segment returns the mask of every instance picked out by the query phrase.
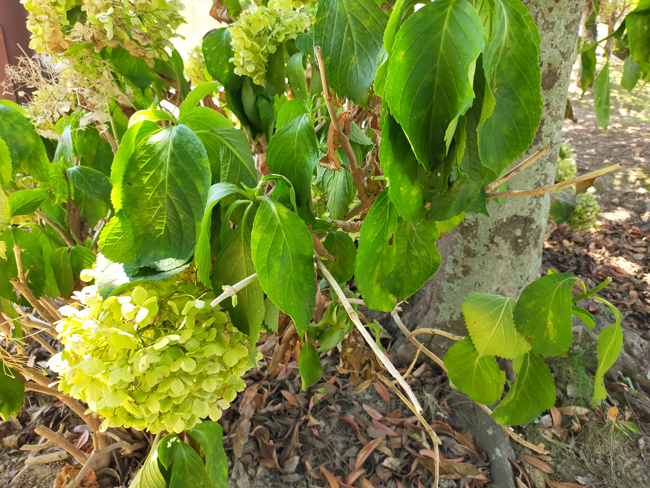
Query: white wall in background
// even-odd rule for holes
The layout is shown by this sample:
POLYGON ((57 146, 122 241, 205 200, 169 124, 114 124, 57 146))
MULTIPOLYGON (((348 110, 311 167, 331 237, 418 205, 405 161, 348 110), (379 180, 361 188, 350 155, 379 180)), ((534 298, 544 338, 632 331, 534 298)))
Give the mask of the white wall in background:
POLYGON ((185 59, 189 51, 194 47, 201 44, 204 35, 210 30, 224 26, 209 15, 210 9, 212 5, 212 0, 183 0, 185 7, 182 13, 187 22, 178 29, 178 33, 184 36, 185 40, 178 38, 172 40, 172 42, 183 58, 185 59))

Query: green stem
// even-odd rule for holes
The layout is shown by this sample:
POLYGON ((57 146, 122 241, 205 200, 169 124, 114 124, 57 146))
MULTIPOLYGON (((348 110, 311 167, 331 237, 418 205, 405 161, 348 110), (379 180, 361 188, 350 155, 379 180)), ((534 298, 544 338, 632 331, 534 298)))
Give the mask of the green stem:
MULTIPOLYGON (((608 277, 607 279, 602 282, 602 283, 591 289, 586 291, 583 293, 572 298, 572 303, 575 303, 580 300, 585 299, 590 297, 607 286, 612 282, 612 279, 608 277)), ((583 287, 584 289, 584 284, 583 287)))
POLYGON ((590 44, 586 47, 578 51, 578 54, 581 54, 595 48, 601 43, 613 37, 616 33, 616 31, 611 34, 595 42, 595 44, 590 44))

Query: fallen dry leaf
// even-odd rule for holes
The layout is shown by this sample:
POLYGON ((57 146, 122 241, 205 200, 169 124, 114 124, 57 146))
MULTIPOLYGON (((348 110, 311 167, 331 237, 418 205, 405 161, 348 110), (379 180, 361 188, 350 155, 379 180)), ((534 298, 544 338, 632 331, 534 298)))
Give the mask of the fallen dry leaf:
MULTIPOLYGON (((68 480, 72 481, 77 477, 80 471, 80 468, 75 468, 67 463, 57 477, 55 481, 55 488, 65 488, 68 484, 68 480)), ((92 468, 89 468, 78 486, 82 488, 94 488, 98 487, 95 473, 92 468)))
POLYGON ((614 406, 610 408, 609 408, 607 412, 608 417, 610 420, 610 421, 614 422, 616 421, 616 417, 619 411, 620 410, 616 407, 614 406))
POLYGON ((533 466, 542 471, 546 473, 552 474, 554 471, 552 467, 547 463, 536 456, 526 455, 521 455, 522 459, 533 466))
POLYGON ((398 434, 394 431, 377 420, 373 418, 372 423, 374 425, 387 435, 391 437, 399 437, 399 434, 398 434))
POLYGON ((361 476, 365 473, 366 469, 356 469, 350 473, 346 478, 346 484, 351 485, 361 476))
POLYGON ((561 412, 557 407, 553 406, 549 409, 549 410, 551 414, 553 422, 554 427, 561 427, 561 423, 562 417, 561 412))
POLYGON ((361 467, 368 457, 375 449, 384 439, 384 437, 380 437, 368 442, 359 452, 356 457, 354 466, 355 470, 361 468, 361 467))
POLYGON ((561 407, 560 410, 563 414, 569 416, 582 415, 586 415, 590 410, 589 408, 578 406, 564 406, 566 407, 561 407))
POLYGON ((374 485, 364 477, 361 477, 360 480, 361 484, 361 488, 374 488, 374 485))
POLYGON ((559 482, 551 480, 547 477, 546 476, 546 481, 549 487, 552 488, 584 488, 583 486, 578 484, 567 482, 559 482))
POLYGON ((340 488, 340 483, 338 479, 328 470, 323 466, 321 464, 320 469, 321 473, 325 476, 330 486, 330 488, 340 488))
POLYGON ((363 405, 363 409, 374 419, 378 420, 382 420, 384 417, 381 413, 374 408, 368 405, 364 404, 363 405))
POLYGON ((374 383, 373 384, 374 388, 384 401, 388 404, 390 404, 390 394, 387 388, 379 381, 378 381, 374 383))

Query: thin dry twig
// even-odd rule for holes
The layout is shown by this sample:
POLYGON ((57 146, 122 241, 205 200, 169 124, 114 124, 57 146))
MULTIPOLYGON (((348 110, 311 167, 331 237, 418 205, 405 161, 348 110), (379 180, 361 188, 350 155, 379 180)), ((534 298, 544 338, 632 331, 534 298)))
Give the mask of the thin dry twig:
POLYGON ((314 260, 319 269, 341 301, 348 315, 369 346, 386 369, 397 381, 407 394, 417 412, 421 413, 423 410, 411 388, 406 382, 389 359, 385 355, 377 345, 361 322, 357 314, 344 294, 342 290, 322 261, 317 254, 314 260))
POLYGON ((466 337, 457 335, 447 332, 443 330, 430 328, 422 328, 420 329, 416 329, 410 332, 408 338, 421 334, 439 335, 450 339, 456 341, 462 341, 466 337))
POLYGON ((24 272, 21 256, 20 246, 15 243, 13 249, 17 267, 18 277, 18 281, 12 280, 11 282, 14 288, 19 291, 38 313, 47 321, 51 324, 56 323, 56 318, 52 316, 48 309, 41 304, 35 297, 29 288, 26 282, 26 275, 24 272))
MULTIPOLYGON (((544 449, 544 444, 535 445, 526 441, 522 439, 520 435, 515 433, 513 429, 510 427, 502 425, 503 430, 514 440, 518 443, 534 451, 543 455, 546 455, 550 453, 544 449)), ((487 406, 477 403, 478 406, 489 415, 492 416, 492 411, 487 406)))
POLYGON ((44 425, 40 425, 35 428, 35 433, 45 438, 49 441, 61 447, 71 455, 79 462, 83 465, 88 460, 88 456, 60 434, 54 432, 45 426, 44 425))
POLYGON ((140 449, 145 447, 148 443, 143 441, 133 445, 125 441, 121 441, 116 443, 94 451, 87 460, 79 472, 76 478, 69 483, 66 488, 76 488, 83 479, 86 473, 93 465, 93 460, 103 455, 108 454, 118 449, 122 449, 123 454, 129 454, 140 449))
POLYGON ((346 232, 351 233, 355 233, 359 232, 362 226, 363 222, 362 220, 356 221, 348 221, 332 220, 333 224, 338 228, 346 232))
POLYGON ((350 144, 349 139, 340 126, 334 105, 330 95, 328 83, 325 68, 325 64, 320 46, 315 46, 314 49, 317 57, 323 89, 323 94, 332 123, 337 131, 342 148, 348 159, 350 167, 350 171, 356 186, 361 201, 365 202, 370 198, 363 182, 363 176, 357 163, 355 154, 350 144))
POLYGON ((485 192, 489 194, 503 183, 513 177, 524 169, 529 166, 540 158, 548 152, 549 146, 547 145, 535 153, 512 169, 502 176, 498 178, 491 183, 485 187, 485 192))
POLYGON ((391 315, 398 326, 407 339, 426 355, 431 359, 446 372, 448 372, 442 360, 417 340, 413 336, 408 330, 399 317, 398 313, 402 309, 396 306, 391 313, 391 315))
POLYGON ((223 293, 213 300, 210 305, 214 308, 218 305, 224 300, 235 295, 239 291, 244 288, 258 279, 257 272, 232 286, 228 285, 223 286, 224 293, 223 293))
POLYGON ((68 237, 64 230, 61 226, 47 218, 41 211, 37 209, 34 213, 40 219, 47 223, 54 228, 54 229, 61 237, 64 241, 68 247, 73 247, 76 245, 74 241, 68 237))
POLYGON ((587 180, 592 179, 617 170, 621 168, 621 164, 615 164, 608 167, 597 170, 551 186, 543 188, 538 188, 534 190, 517 190, 492 193, 487 194, 488 199, 500 197, 531 196, 535 196, 540 195, 587 180))
POLYGON ((86 410, 78 401, 67 395, 53 388, 43 385, 36 381, 30 371, 23 373, 34 380, 34 382, 25 382, 25 390, 33 391, 56 397, 73 411, 94 431, 99 430, 100 422, 85 414, 86 410))

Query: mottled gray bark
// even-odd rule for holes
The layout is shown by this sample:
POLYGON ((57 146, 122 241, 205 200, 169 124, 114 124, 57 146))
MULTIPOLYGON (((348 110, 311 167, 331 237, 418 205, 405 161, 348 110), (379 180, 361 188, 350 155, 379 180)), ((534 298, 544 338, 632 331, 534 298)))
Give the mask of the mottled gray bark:
MULTIPOLYGON (((475 291, 498 294, 516 298, 525 286, 540 275, 543 241, 549 212, 550 196, 509 198, 501 208, 495 201, 489 204, 490 217, 470 215, 460 226, 441 238, 439 248, 443 262, 435 276, 412 298, 403 315, 404 322, 411 329, 418 327, 437 327, 465 336, 466 329, 461 313, 461 304, 468 293, 475 291)), ((576 58, 576 46, 584 0, 524 0, 539 29, 542 43, 540 60, 544 106, 541 123, 533 143, 524 158, 548 144, 550 148, 545 156, 511 180, 510 189, 529 189, 553 184, 572 66, 576 58)), ((394 359, 400 362, 412 356, 414 349, 409 343, 401 343, 394 350, 394 359)), ((450 345, 447 340, 436 337, 430 347, 441 355, 450 345)))

